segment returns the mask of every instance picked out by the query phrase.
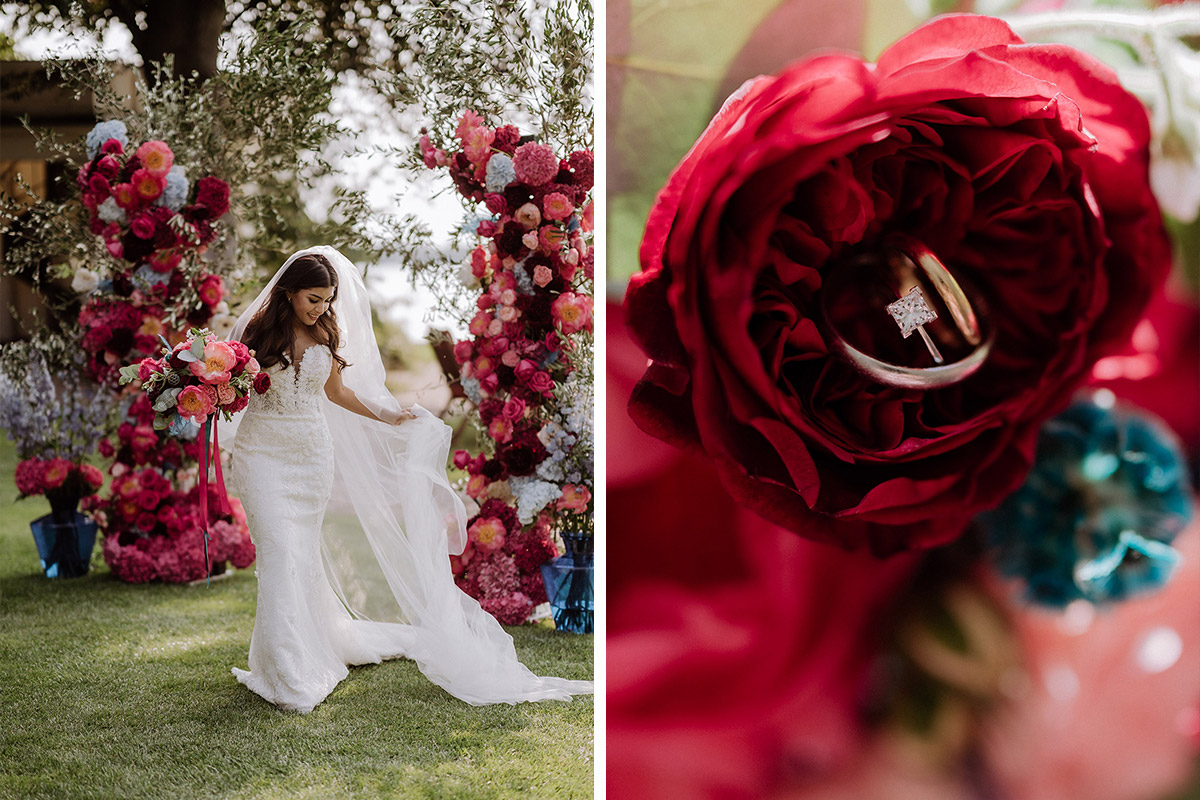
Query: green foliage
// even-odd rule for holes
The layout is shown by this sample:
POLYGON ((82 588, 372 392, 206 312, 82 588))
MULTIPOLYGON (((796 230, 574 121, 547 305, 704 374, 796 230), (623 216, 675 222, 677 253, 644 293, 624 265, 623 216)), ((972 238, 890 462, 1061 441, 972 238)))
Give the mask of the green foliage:
MULTIPOLYGON (((287 19, 265 14, 259 18, 260 28, 236 41, 221 72, 205 82, 173 75, 171 62, 153 67, 153 84, 138 80, 136 101, 112 90, 112 65, 98 57, 46 61, 47 71, 77 96, 92 91, 99 118, 124 120, 133 143, 153 139, 166 141, 193 181, 208 173, 228 182, 232 189, 232 216, 224 221, 222 237, 209 249, 206 267, 238 282, 272 272, 295 247, 328 242, 356 252, 374 247, 357 229, 357 222, 370 212, 362 192, 338 191, 327 220, 315 225, 300 212, 297 193, 333 172, 333 166, 320 154, 325 143, 343 134, 339 124, 326 113, 338 75, 323 64, 328 48, 310 18, 287 19), (309 43, 298 50, 297 41, 309 43)), ((69 276, 82 266, 97 267, 111 260, 98 237, 91 234, 71 186, 71 199, 58 203, 42 198, 29 210, 10 198, 0 198, 0 217, 7 231, 26 232, 6 254, 6 269, 28 273, 49 259, 57 264, 53 274, 69 276)), ((66 142, 49 131, 33 131, 42 150, 70 166, 63 180, 70 180, 83 162, 79 142, 66 142)))
MULTIPOLYGON (((4 688, 5 725, 0 733, 0 798, 154 798, 413 798, 579 800, 591 797, 593 778, 593 698, 582 697, 570 702, 473 707, 454 699, 423 677, 412 662, 402 660, 351 668, 351 675, 309 716, 278 711, 235 681, 229 668, 245 667, 254 616, 256 584, 252 570, 238 571, 210 586, 132 585, 115 581, 96 550, 90 575, 72 580, 42 578, 28 522, 50 510, 43 496, 12 503, 13 491, 0 493, 0 681, 4 688)), ((537 673, 589 679, 593 671, 593 637, 560 634, 540 624, 509 628, 521 659, 537 673)), ((16 460, 12 446, 0 440, 0 486, 11 486, 16 460)))

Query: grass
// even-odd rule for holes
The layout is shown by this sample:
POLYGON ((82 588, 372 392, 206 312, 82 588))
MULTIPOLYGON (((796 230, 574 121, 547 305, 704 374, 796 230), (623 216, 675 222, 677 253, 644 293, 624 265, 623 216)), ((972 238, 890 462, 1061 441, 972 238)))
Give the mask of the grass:
MULTIPOLYGON (((474 707, 460 702, 426 680, 411 661, 400 660, 353 668, 349 677, 308 716, 280 711, 237 683, 229 668, 245 667, 254 615, 256 586, 252 568, 205 586, 129 585, 113 579, 96 548, 91 572, 81 579, 44 579, 27 522, 49 511, 41 497, 13 503, 15 454, 7 441, 0 446, 0 798, 263 798, 591 798, 593 781, 593 698, 583 696, 571 702, 474 707)), ((561 634, 544 624, 511 628, 520 658, 536 673, 573 678, 593 676, 592 637, 561 634)))

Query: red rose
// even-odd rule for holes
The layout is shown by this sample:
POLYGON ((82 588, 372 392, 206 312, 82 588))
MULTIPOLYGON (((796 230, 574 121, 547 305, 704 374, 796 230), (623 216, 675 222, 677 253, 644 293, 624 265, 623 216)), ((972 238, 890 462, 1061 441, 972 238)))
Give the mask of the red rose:
POLYGON ((149 239, 154 236, 156 227, 154 219, 149 214, 139 214, 132 219, 130 227, 135 236, 141 239, 149 239))
POLYGON ((163 365, 156 359, 147 357, 140 360, 138 366, 138 377, 139 381, 145 382, 154 374, 163 372, 163 365))
POLYGON ((531 375, 526 383, 532 391, 540 393, 547 397, 551 396, 554 385, 553 377, 547 371, 539 370, 531 375))
POLYGON ((522 418, 526 409, 526 401, 516 397, 506 400, 501 413, 504 419, 514 422, 522 418))
POLYGON ((886 552, 935 545, 957 537, 971 516, 1015 490, 1029 467, 1039 424, 1064 404, 1097 358, 1123 344, 1151 292, 1169 268, 1169 247, 1147 179, 1147 114, 1104 65, 1064 45, 1025 45, 998 19, 950 15, 933 21, 891 46, 873 68, 850 54, 826 53, 797 63, 776 77, 758 79, 730 99, 669 179, 649 217, 641 252, 642 272, 631 281, 626 307, 633 334, 652 361, 631 400, 630 411, 643 429, 673 443, 701 443, 737 501, 807 537, 886 552), (957 385, 930 391, 892 389, 860 376, 834 355, 815 323, 823 281, 861 256, 880 253, 883 238, 898 231, 913 236, 986 297, 997 336, 990 357, 978 373, 957 385))
POLYGON ((271 380, 269 375, 265 372, 258 372, 253 379, 253 388, 256 393, 260 395, 268 391, 271 385, 271 380))

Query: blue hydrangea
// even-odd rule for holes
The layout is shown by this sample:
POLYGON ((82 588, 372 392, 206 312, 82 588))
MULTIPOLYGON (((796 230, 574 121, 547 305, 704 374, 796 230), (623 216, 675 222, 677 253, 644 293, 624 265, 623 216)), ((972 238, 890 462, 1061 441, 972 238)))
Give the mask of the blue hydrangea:
POLYGON ((1075 404, 1042 427, 1035 464, 1025 484, 994 511, 980 517, 992 560, 1002 574, 1024 580, 1027 600, 1059 608, 1081 598, 1096 603, 1119 600, 1160 588, 1170 577, 1180 558, 1170 543, 1189 521, 1192 508, 1184 460, 1172 434, 1159 424, 1131 410, 1114 409, 1112 393, 1102 390, 1086 401, 1075 404))
POLYGON ((108 223, 116 222, 123 225, 127 220, 126 212, 116 202, 115 198, 110 196, 97 207, 97 214, 102 221, 108 223))
POLYGON ((161 195, 154 201, 153 205, 166 207, 173 211, 179 211, 186 203, 190 185, 185 173, 184 168, 178 165, 173 165, 167 175, 167 184, 161 195))
POLYGON ((118 139, 124 148, 129 142, 126 125, 120 119, 98 122, 86 136, 86 147, 89 160, 94 158, 104 143, 110 139, 118 139))
POLYGON ((478 406, 482 399, 480 388, 480 381, 472 377, 465 377, 461 379, 461 385, 471 402, 478 406))
POLYGON ((131 278, 133 284, 135 288, 147 291, 156 286, 165 284, 169 281, 170 275, 156 271, 148 264, 142 264, 133 274, 131 278))
POLYGON ((516 180, 516 173, 511 157, 503 153, 496 153, 489 158, 486 168, 485 186, 488 193, 502 193, 508 185, 516 180))

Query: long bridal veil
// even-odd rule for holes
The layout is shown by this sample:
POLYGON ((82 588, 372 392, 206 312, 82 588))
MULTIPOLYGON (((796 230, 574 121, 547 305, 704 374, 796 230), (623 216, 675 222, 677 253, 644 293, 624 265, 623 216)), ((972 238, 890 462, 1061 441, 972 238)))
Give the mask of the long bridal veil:
MULTIPOLYGON (((592 682, 536 676, 517 659, 513 641, 496 620, 454 584, 447 555, 461 552, 466 544, 466 511, 450 484, 445 473, 452 429, 428 411, 415 405, 416 418, 395 427, 354 414, 322 398, 322 407, 334 444, 335 479, 321 534, 321 550, 327 577, 347 609, 358 619, 404 626, 393 630, 403 640, 405 653, 432 682, 469 704, 561 699, 592 691, 592 682)), ((323 254, 336 269, 339 283, 334 303, 343 340, 339 352, 349 364, 342 373, 343 382, 375 413, 400 407, 385 387, 385 373, 372 326, 368 294, 359 271, 333 247, 319 246, 294 253, 237 321, 232 337, 240 340, 249 321, 267 300, 274 285, 297 257, 307 254, 323 254)))

